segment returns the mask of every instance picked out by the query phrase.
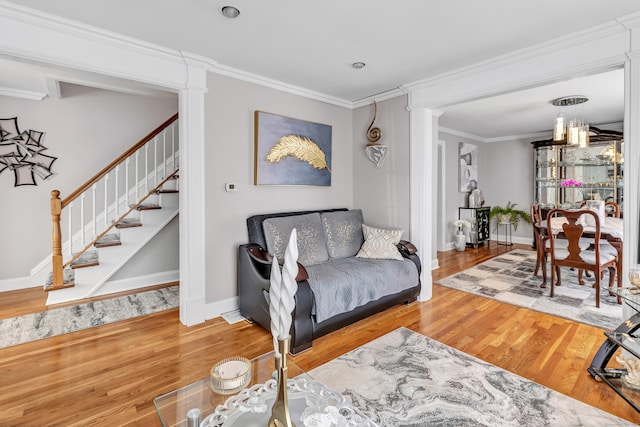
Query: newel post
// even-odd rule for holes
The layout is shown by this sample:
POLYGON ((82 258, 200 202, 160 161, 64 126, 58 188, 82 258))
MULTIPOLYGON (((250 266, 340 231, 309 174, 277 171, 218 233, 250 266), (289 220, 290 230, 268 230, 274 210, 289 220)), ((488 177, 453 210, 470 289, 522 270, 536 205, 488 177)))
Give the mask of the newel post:
POLYGON ((61 232, 60 219, 62 207, 61 208, 60 191, 58 190, 52 190, 51 195, 52 236, 52 288, 58 288, 63 286, 63 264, 62 251, 61 232))

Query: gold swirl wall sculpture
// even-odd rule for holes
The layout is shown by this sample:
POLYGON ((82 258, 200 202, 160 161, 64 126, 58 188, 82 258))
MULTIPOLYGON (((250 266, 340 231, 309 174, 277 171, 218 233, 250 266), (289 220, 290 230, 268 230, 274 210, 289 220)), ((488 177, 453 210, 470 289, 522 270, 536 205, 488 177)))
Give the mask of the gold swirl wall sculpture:
POLYGON ((377 105, 374 100, 374 113, 372 121, 367 130, 366 135, 369 142, 366 145, 365 152, 367 157, 378 169, 382 161, 386 158, 388 150, 388 146, 378 143, 382 136, 380 128, 373 126, 377 115, 377 105))

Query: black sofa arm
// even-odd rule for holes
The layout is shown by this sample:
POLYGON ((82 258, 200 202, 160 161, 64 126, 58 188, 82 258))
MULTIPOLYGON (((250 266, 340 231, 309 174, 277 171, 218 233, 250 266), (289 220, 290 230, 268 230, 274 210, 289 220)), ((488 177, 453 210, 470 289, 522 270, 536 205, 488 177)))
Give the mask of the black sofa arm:
MULTIPOLYGON (((267 330, 270 330, 269 299, 271 266, 272 259, 259 245, 253 244, 239 245, 237 278, 240 312, 242 316, 257 323, 267 330)), ((294 354, 311 347, 313 330, 311 314, 313 303, 313 294, 306 280, 307 276, 306 269, 298 263, 299 270, 297 278, 298 290, 294 297, 296 306, 292 315, 291 350, 294 354)))
POLYGON ((420 259, 417 254, 417 248, 410 242, 405 240, 401 240, 397 245, 399 251, 403 257, 411 260, 416 266, 419 276, 421 273, 421 263, 420 259))

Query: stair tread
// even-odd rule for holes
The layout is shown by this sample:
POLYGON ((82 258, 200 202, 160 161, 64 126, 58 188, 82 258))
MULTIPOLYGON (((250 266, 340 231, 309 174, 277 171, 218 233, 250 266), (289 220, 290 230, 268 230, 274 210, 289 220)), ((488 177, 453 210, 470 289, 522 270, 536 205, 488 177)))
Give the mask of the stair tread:
POLYGON ((158 204, 152 203, 144 203, 136 207, 137 211, 148 210, 159 209, 163 208, 158 204))
POLYGON ((82 268, 95 266, 99 265, 99 253, 96 249, 87 251, 74 261, 70 265, 72 269, 82 268))
POLYGON ((143 225, 142 224, 138 219, 134 218, 125 218, 116 225, 116 228, 120 229, 123 228, 140 227, 143 225))
POLYGON ((95 242, 94 247, 99 248, 121 245, 121 241, 119 236, 120 235, 116 234, 111 233, 113 234, 107 234, 97 241, 95 242))
POLYGON ((54 288, 53 283, 53 274, 54 273, 50 272, 47 280, 44 286, 44 290, 47 291, 62 289, 71 287, 75 286, 74 279, 75 281, 75 272, 71 269, 65 269, 63 275, 63 286, 54 288))

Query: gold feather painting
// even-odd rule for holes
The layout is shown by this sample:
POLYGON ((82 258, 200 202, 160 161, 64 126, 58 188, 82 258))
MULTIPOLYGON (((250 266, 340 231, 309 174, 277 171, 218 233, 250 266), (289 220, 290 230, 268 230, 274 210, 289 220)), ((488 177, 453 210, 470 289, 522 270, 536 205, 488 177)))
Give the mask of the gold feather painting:
POLYGON ((255 166, 254 185, 310 185, 331 186, 331 126, 294 119, 267 113, 255 111, 255 166))

